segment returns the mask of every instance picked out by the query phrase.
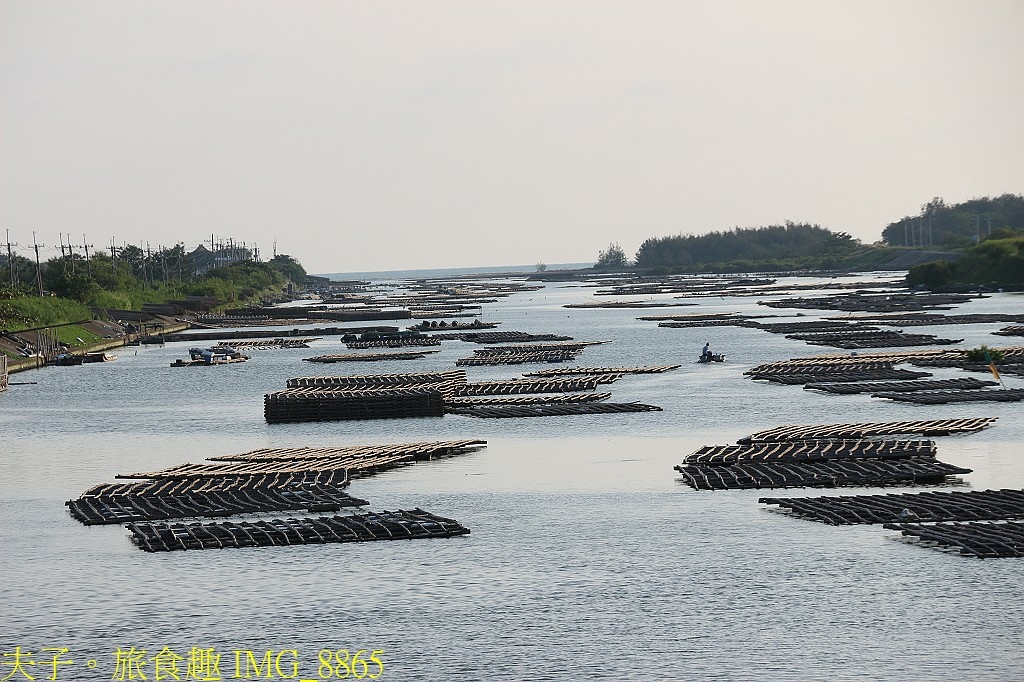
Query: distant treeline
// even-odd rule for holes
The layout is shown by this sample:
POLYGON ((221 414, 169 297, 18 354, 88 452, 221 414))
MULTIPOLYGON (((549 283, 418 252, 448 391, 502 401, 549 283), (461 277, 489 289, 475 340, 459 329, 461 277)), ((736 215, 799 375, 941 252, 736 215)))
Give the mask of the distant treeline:
POLYGON ((635 258, 636 269, 673 272, 808 269, 827 269, 849 267, 866 256, 866 248, 846 232, 836 233, 816 225, 787 222, 785 224, 750 228, 742 228, 699 235, 683 235, 649 238, 640 246, 635 258))
POLYGON ((1024 230, 1024 195, 1005 194, 994 198, 977 198, 958 204, 948 205, 940 198, 936 198, 922 207, 919 216, 908 216, 890 224, 883 230, 882 239, 886 245, 946 250, 967 248, 988 236, 995 236, 1001 231, 1013 231, 1024 230))
POLYGON ((200 270, 193 261, 193 254, 185 253, 181 246, 146 254, 139 247, 128 246, 117 251, 117 258, 101 253, 93 253, 88 259, 77 253, 52 258, 37 265, 35 261, 16 255, 9 260, 6 254, 0 254, 0 300, 9 300, 23 296, 59 297, 90 306, 137 310, 143 303, 160 303, 170 299, 192 296, 212 297, 224 302, 246 298, 266 289, 283 288, 290 281, 302 285, 306 273, 299 263, 288 255, 279 255, 267 263, 245 259, 231 261, 212 253, 200 270))

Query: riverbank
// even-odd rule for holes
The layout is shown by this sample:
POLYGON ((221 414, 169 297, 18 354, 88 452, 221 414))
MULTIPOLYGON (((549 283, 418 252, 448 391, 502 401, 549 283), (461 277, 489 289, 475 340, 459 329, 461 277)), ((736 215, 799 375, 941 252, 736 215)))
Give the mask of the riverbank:
MULTIPOLYGON (((126 346, 136 342, 143 343, 157 337, 162 337, 169 334, 176 333, 189 329, 192 325, 187 321, 166 323, 162 326, 160 334, 153 334, 151 328, 141 332, 126 332, 121 336, 88 343, 69 349, 68 353, 74 355, 84 355, 91 352, 98 352, 126 346)), ((20 360, 8 359, 8 373, 12 374, 42 367, 46 365, 47 359, 38 355, 20 360)))

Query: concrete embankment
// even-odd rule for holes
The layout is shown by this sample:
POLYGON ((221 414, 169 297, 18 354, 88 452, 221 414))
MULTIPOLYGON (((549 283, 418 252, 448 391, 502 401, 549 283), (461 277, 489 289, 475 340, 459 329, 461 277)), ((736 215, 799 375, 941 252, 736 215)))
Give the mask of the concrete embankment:
MULTIPOLYGON (((98 352, 125 346, 136 341, 143 342, 147 341, 151 342, 160 337, 165 337, 169 334, 184 331, 190 327, 188 322, 165 324, 162 334, 142 333, 130 333, 114 338, 104 339, 72 348, 68 352, 75 355, 83 355, 90 352, 98 352)), ((46 366, 46 359, 39 357, 31 357, 19 360, 9 359, 8 370, 10 374, 46 366)))

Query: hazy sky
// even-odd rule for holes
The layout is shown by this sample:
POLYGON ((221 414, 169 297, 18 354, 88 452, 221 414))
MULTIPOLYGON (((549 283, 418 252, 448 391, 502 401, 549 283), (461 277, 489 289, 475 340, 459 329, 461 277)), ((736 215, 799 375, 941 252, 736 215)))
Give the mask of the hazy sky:
POLYGON ((63 232, 100 246, 123 242, 194 246, 214 233, 293 255, 312 272, 588 261, 614 240, 631 255, 645 238, 793 221, 812 222, 874 242, 888 222, 913 214, 935 195, 951 203, 1024 189, 1024 1, 658 1, 450 1, 151 2, 0 0, 0 237, 31 245, 32 230, 51 248, 63 232))

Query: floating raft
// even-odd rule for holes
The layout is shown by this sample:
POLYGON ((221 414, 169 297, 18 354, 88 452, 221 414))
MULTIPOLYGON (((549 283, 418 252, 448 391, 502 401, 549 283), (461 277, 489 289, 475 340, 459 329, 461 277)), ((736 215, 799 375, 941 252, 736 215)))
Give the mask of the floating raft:
POLYGON ((947 339, 925 334, 906 334, 894 331, 843 331, 837 332, 802 333, 786 335, 788 339, 799 340, 814 345, 820 345, 846 349, 879 348, 913 346, 940 345, 950 345, 958 343, 963 339, 947 339))
POLYGON ((805 385, 803 389, 836 394, 850 394, 886 392, 911 392, 947 389, 973 390, 998 385, 996 381, 982 380, 971 377, 939 380, 884 382, 819 383, 810 383, 805 385))
POLYGON ((336 390, 329 388, 295 388, 264 394, 264 416, 268 423, 410 418, 423 417, 439 417, 445 414, 444 392, 436 386, 405 386, 373 390, 336 390))
POLYGON ((407 386, 421 384, 435 384, 447 382, 460 383, 466 383, 466 375, 464 370, 452 370, 441 372, 370 375, 336 376, 300 377, 289 379, 286 384, 288 388, 303 388, 320 387, 337 389, 350 388, 376 388, 394 386, 407 386))
MULTIPOLYGON (((876 315, 858 315, 851 317, 829 318, 899 327, 989 323, 1024 322, 1024 315, 1004 314, 969 314, 947 315, 936 313, 919 313, 876 315)), ((992 332, 996 335, 1000 332, 992 332)))
POLYGON ((893 523, 883 525, 886 529, 898 531, 909 540, 944 550, 959 551, 960 554, 982 558, 1003 558, 1024 556, 1024 523, 1020 522, 928 524, 893 523))
POLYGON ((1024 518, 1024 490, 1005 490, 907 493, 903 494, 824 497, 762 498, 759 503, 778 506, 798 518, 836 525, 894 523, 903 521, 922 522, 999 520, 1024 518))
POLYGON ((367 362, 397 360, 412 360, 426 358, 428 354, 439 352, 435 350, 422 350, 420 351, 397 352, 387 353, 365 353, 335 354, 318 356, 309 358, 303 358, 304 361, 316 363, 361 362, 367 362))
POLYGON ((740 318, 734 319, 717 319, 701 320, 679 321, 671 321, 659 322, 658 327, 663 328, 694 328, 717 327, 732 326, 745 327, 752 326, 748 320, 740 318))
POLYGON ((925 437, 944 436, 956 433, 967 433, 979 431, 993 424, 998 419, 995 417, 889 422, 878 422, 823 425, 786 425, 758 432, 739 440, 740 444, 763 442, 802 440, 847 439, 863 439, 873 437, 903 435, 920 435, 925 437))
POLYGON ((588 414, 623 413, 661 411, 661 407, 637 403, 620 403, 588 402, 586 403, 556 405, 552 404, 536 405, 504 405, 461 407, 451 409, 454 414, 483 418, 543 417, 588 414))
POLYGON ((800 487, 830 487, 854 485, 915 484, 941 484, 950 482, 949 476, 970 473, 970 469, 955 466, 929 458, 909 458, 900 460, 868 459, 829 460, 815 462, 771 463, 755 462, 722 466, 680 464, 675 467, 688 485, 698 490, 719 490, 800 487))
POLYGON ((350 349, 389 348, 428 346, 441 346, 441 340, 434 337, 426 336, 417 336, 413 337, 392 337, 369 340, 365 340, 349 341, 345 343, 346 347, 350 349))
POLYGON ((742 445, 722 445, 704 446, 685 458, 685 464, 724 465, 747 462, 801 462, 859 458, 902 459, 913 457, 934 457, 937 451, 935 441, 925 440, 811 440, 803 441, 757 443, 742 445))
POLYGON ((993 388, 989 389, 961 390, 941 390, 906 392, 880 392, 872 395, 876 397, 895 401, 929 405, 953 403, 985 401, 992 402, 1018 402, 1024 399, 1024 388, 1011 389, 993 388))
POLYGON ((584 393, 580 394, 565 394, 513 395, 470 397, 451 397, 446 400, 449 413, 455 413, 456 409, 479 406, 496 405, 522 405, 578 403, 603 401, 610 397, 611 393, 584 393))
POLYGON ((795 385, 815 383, 856 383, 874 381, 903 380, 913 380, 931 376, 928 372, 901 369, 885 368, 848 370, 830 372, 817 372, 807 373, 789 372, 773 374, 749 374, 753 380, 764 380, 774 383, 789 385, 795 385))
POLYGON ((970 294, 899 293, 890 292, 879 294, 871 294, 853 293, 811 298, 788 298, 770 301, 759 301, 759 304, 775 308, 824 309, 847 311, 884 312, 896 312, 917 311, 963 304, 979 296, 970 294))
POLYGON ((546 393, 560 393, 578 391, 591 391, 596 389, 599 384, 608 383, 609 377, 617 375, 606 375, 592 376, 586 375, 562 377, 479 382, 455 385, 451 386, 450 396, 454 397, 469 396, 483 396, 546 393))
POLYGON ((662 373, 679 368, 681 365, 659 365, 657 366, 611 367, 576 367, 541 370, 524 374, 528 377, 553 377, 582 374, 589 375, 598 375, 611 374, 616 375, 662 373))
POLYGON ((992 333, 996 335, 1005 336, 1024 336, 1024 325, 1010 325, 992 333))
POLYGON ((355 446, 335 448, 282 448, 260 449, 237 455, 221 456, 199 464, 186 463, 158 471, 116 475, 120 479, 151 479, 162 482, 187 479, 239 476, 301 476, 303 481, 328 482, 346 485, 350 479, 368 476, 418 461, 452 456, 475 451, 487 443, 479 439, 430 443, 417 443, 376 446, 355 446))
POLYGON ((487 445, 487 441, 474 439, 444 441, 329 447, 263 448, 239 454, 209 457, 208 461, 279 461, 294 460, 351 458, 352 462, 345 467, 355 475, 364 475, 370 469, 376 471, 380 470, 380 458, 398 458, 402 461, 420 461, 453 456, 476 451, 487 445))
POLYGON ((88 491, 76 500, 66 502, 71 516, 86 525, 111 524, 153 520, 275 511, 307 510, 313 512, 337 511, 344 507, 362 506, 370 503, 345 493, 343 489, 348 483, 346 471, 324 476, 265 475, 179 480, 161 480, 143 483, 98 486, 88 491))
POLYGON ((621 302, 592 302, 564 304, 563 307, 570 309, 623 309, 666 308, 698 305, 695 303, 673 302, 667 301, 623 301, 621 302))
POLYGON ((527 351, 511 353, 476 355, 472 357, 461 358, 456 361, 456 366, 489 366, 519 364, 564 362, 573 361, 581 351, 580 349, 567 349, 565 350, 539 351, 527 351))
POLYGON ((237 350, 259 350, 292 348, 308 348, 311 342, 318 340, 323 337, 306 337, 304 338, 281 338, 233 341, 230 346, 237 350))
POLYGON ((180 550, 295 545, 411 539, 444 538, 469 534, 470 530, 454 520, 434 515, 419 509, 409 511, 388 511, 341 516, 231 523, 197 523, 193 524, 133 523, 128 525, 134 543, 143 550, 151 552, 180 550))
POLYGON ((434 338, 447 339, 457 339, 462 341, 483 344, 510 343, 522 343, 544 341, 573 341, 572 337, 552 334, 533 334, 516 331, 491 331, 489 332, 465 332, 454 334, 435 335, 434 338))
POLYGON ((930 376, 928 372, 899 369, 894 368, 895 360, 886 358, 841 358, 832 356, 816 358, 800 358, 760 365, 743 373, 754 380, 762 380, 790 385, 814 383, 853 383, 870 381, 912 380, 930 376))

